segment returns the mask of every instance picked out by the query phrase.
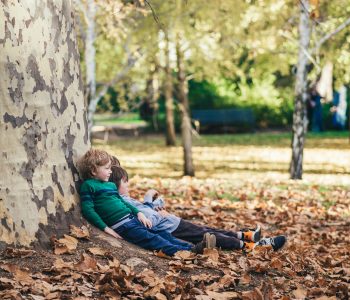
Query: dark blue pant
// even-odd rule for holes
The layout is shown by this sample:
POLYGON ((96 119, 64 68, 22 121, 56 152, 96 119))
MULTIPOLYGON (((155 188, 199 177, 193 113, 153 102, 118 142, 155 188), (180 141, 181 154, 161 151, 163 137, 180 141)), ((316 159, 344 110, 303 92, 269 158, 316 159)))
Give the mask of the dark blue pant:
POLYGON ((162 250, 162 252, 169 256, 174 255, 177 251, 186 250, 191 250, 192 245, 184 242, 179 241, 166 232, 158 232, 157 234, 153 232, 149 229, 144 226, 138 219, 135 218, 114 230, 117 233, 127 241, 149 250, 162 250))
POLYGON ((232 231, 223 230, 197 224, 181 219, 180 223, 177 229, 171 233, 175 238, 181 239, 195 244, 199 242, 203 239, 204 234, 207 232, 214 234, 216 237, 216 246, 221 248, 225 250, 240 249, 241 247, 241 241, 237 237, 237 233, 232 231))

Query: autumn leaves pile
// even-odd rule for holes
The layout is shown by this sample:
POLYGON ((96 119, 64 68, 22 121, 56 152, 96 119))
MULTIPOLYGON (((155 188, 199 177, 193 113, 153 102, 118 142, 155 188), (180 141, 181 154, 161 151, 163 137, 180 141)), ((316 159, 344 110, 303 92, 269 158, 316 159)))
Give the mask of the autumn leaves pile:
POLYGON ((350 192, 346 187, 309 185, 292 182, 247 182, 234 184, 223 180, 152 180, 134 177, 131 181, 131 193, 133 197, 141 199, 145 188, 154 187, 164 195, 169 210, 186 219, 220 228, 233 229, 260 224, 265 235, 287 234, 288 243, 281 252, 274 252, 269 246, 258 248, 246 256, 239 251, 207 250, 202 256, 187 252, 180 252, 172 259, 158 258, 153 253, 121 241, 122 248, 105 247, 90 236, 87 227, 80 228, 72 227, 71 232, 62 237, 52 238, 53 250, 47 252, 19 249, 6 249, 0 255, 0 299, 119 299, 123 297, 133 299, 150 297, 154 299, 222 299, 348 299, 350 278, 350 240, 349 236, 350 192))

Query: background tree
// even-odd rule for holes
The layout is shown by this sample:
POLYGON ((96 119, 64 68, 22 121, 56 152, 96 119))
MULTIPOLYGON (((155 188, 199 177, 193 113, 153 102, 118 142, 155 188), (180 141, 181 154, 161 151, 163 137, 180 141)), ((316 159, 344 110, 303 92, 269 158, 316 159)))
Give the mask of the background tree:
POLYGON ((184 175, 193 176, 195 175, 195 171, 193 163, 192 148, 192 128, 189 108, 188 97, 188 83, 186 78, 184 56, 183 51, 181 48, 181 38, 178 34, 177 39, 176 48, 178 76, 178 88, 179 108, 181 115, 181 130, 182 144, 184 156, 184 175))
POLYGON ((306 129, 307 129, 307 119, 306 104, 308 96, 307 93, 307 74, 308 55, 310 40, 311 30, 309 14, 309 2, 305 0, 300 2, 300 14, 299 35, 300 37, 299 54, 297 69, 295 89, 295 96, 293 120, 292 154, 292 158, 290 168, 290 174, 292 179, 302 179, 303 153, 306 129))
POLYGON ((164 52, 165 60, 165 66, 164 68, 165 72, 164 85, 163 83, 164 89, 165 102, 166 120, 166 145, 171 146, 175 146, 176 142, 175 126, 174 121, 174 111, 173 88, 173 78, 172 73, 173 71, 170 64, 171 62, 170 53, 169 28, 164 30, 165 48, 164 52))
POLYGON ((5 2, 1 2, 0 17, 5 23, 0 29, 0 60, 1 112, 0 133, 2 175, 0 181, 0 243, 28 245, 34 242, 46 246, 51 235, 66 232, 71 224, 77 224, 80 220, 80 211, 77 204, 78 173, 75 165, 76 159, 90 147, 88 135, 79 60, 70 1, 5 2))
MULTIPOLYGON (((137 49, 130 50, 130 36, 128 36, 125 28, 123 22, 128 22, 125 20, 136 20, 139 12, 133 5, 125 5, 121 2, 112 2, 89 0, 84 3, 79 0, 75 0, 77 14, 81 16, 79 20, 80 27, 80 36, 82 40, 83 53, 86 63, 82 65, 85 67, 85 94, 88 104, 88 116, 89 132, 91 131, 93 123, 93 118, 99 102, 106 94, 109 88, 114 86, 123 79, 134 65, 137 59, 137 49), (111 66, 110 53, 104 51, 107 49, 103 47, 107 39, 113 44, 122 42, 123 46, 122 55, 113 61, 111 66), (108 71, 104 73, 101 77, 97 69, 105 69, 99 65, 108 57, 108 71), (98 78, 107 78, 108 81, 103 83, 99 81, 101 87, 97 90, 98 78), (96 51, 100 52, 104 58, 97 61, 97 55, 96 51), (121 67, 117 60, 123 61, 121 67)), ((112 46, 112 52, 120 51, 120 47, 112 46)), ((129 24, 129 27, 133 26, 129 24)))

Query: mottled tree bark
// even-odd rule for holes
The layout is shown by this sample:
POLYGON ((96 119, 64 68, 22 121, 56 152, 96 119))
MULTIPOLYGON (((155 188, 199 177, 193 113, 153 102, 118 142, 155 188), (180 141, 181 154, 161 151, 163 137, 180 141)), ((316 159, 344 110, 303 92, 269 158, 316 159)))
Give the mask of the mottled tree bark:
POLYGON ((171 71, 170 60, 169 37, 167 31, 165 33, 165 39, 166 43, 165 52, 166 63, 165 70, 165 76, 164 89, 165 99, 166 121, 166 146, 176 146, 176 138, 174 120, 174 112, 173 89, 173 79, 171 71))
POLYGON ((79 177, 75 164, 77 157, 83 154, 91 145, 88 137, 86 111, 84 106, 83 89, 80 73, 79 56, 73 24, 73 14, 68 0, 58 1, 2 1, 0 5, 0 18, 5 26, 0 26, 0 145, 1 149, 0 206, 0 246, 6 244, 47 246, 52 234, 60 235, 68 230, 69 224, 79 224, 80 218, 77 190, 79 177))
POLYGON ((299 35, 300 35, 299 42, 299 53, 296 78, 295 95, 293 119, 292 153, 292 157, 290 167, 290 175, 291 179, 302 179, 303 169, 303 154, 306 130, 307 130, 307 113, 306 109, 307 93, 307 62, 308 64, 307 52, 309 47, 311 30, 308 10, 309 6, 309 0, 302 0, 300 6, 300 12, 299 35))
POLYGON ((182 51, 180 47, 180 41, 177 37, 176 50, 177 57, 178 77, 178 86, 179 102, 179 106, 181 114, 181 129, 182 143, 184 154, 184 175, 193 176, 195 175, 192 154, 192 130, 189 110, 188 91, 188 85, 185 72, 184 60, 184 56, 182 51))

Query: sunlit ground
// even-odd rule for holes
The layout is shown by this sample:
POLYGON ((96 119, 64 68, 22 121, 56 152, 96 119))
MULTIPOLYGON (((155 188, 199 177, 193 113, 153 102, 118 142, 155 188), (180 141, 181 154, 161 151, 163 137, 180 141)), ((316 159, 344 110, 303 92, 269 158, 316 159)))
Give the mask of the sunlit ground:
MULTIPOLYGON (((193 155, 196 175, 198 179, 214 178, 228 180, 232 180, 232 184, 238 181, 252 181, 279 180, 284 181, 289 179, 289 165, 291 157, 290 140, 290 135, 285 133, 266 134, 262 133, 253 134, 219 135, 202 136, 194 139, 193 155)), ((183 173, 183 154, 180 139, 175 147, 166 147, 163 136, 146 136, 144 137, 132 137, 126 138, 112 137, 110 142, 104 143, 98 140, 94 140, 94 146, 104 149, 118 157, 123 167, 127 169, 131 176, 135 175, 152 178, 181 178, 183 173)), ((308 136, 304 153, 304 170, 303 183, 312 183, 326 185, 350 185, 350 146, 348 137, 346 133, 328 133, 326 134, 308 136)))

